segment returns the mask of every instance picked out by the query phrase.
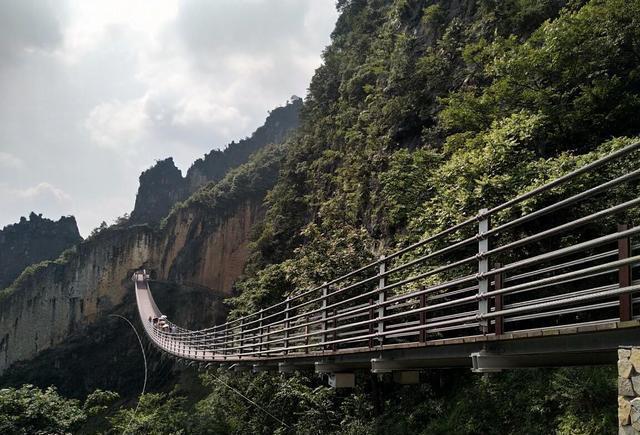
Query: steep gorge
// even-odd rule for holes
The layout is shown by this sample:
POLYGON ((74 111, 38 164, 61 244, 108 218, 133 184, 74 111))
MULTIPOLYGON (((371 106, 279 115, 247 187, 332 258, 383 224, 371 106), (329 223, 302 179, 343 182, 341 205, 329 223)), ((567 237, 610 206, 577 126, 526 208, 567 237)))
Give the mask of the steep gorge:
POLYGON ((186 286, 201 287, 214 294, 229 295, 233 284, 242 271, 247 255, 250 230, 263 215, 260 201, 246 200, 216 223, 208 223, 202 213, 188 208, 182 209, 164 230, 155 231, 146 226, 107 230, 88 241, 81 243, 67 261, 53 262, 39 268, 16 283, 14 289, 0 301, 0 373, 17 361, 29 359, 46 349, 57 346, 75 334, 83 334, 87 328, 124 303, 131 290, 128 279, 135 268, 145 267, 153 271, 155 280, 181 282, 186 286))
MULTIPOLYGON (((212 323, 225 313, 221 299, 231 294, 234 283, 243 271, 249 252, 249 241, 252 230, 264 217, 264 198, 276 181, 283 146, 265 144, 243 165, 229 170, 223 179, 203 186, 183 203, 179 203, 160 225, 120 223, 97 232, 58 259, 33 267, 0 294, 0 375, 18 361, 27 361, 49 349, 64 348, 74 342, 81 346, 88 345, 81 338, 110 333, 99 329, 108 314, 115 312, 127 313, 130 318, 136 318, 129 278, 135 269, 149 268, 158 285, 172 290, 161 306, 179 322, 188 325, 212 323), (196 304, 198 310, 180 310, 177 304, 196 304)), ((33 373, 28 363, 21 363, 21 369, 10 376, 17 382, 31 382, 33 373)))

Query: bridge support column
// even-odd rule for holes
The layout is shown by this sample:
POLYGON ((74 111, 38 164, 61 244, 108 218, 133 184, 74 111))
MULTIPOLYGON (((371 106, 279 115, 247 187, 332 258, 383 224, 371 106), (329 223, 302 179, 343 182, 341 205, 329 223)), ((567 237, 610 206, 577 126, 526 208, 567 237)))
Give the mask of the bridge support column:
POLYGON ((329 385, 333 388, 355 388, 355 373, 332 373, 328 375, 328 379, 329 385))
POLYGON ((278 362, 278 369, 279 373, 283 374, 294 373, 296 369, 294 365, 289 363, 284 362, 280 362, 279 364, 278 362))
POLYGON ((419 384, 419 371, 394 371, 392 375, 393 377, 393 381, 398 384, 403 385, 412 385, 419 384))
POLYGON ((619 434, 640 434, 640 347, 621 347, 618 351, 618 408, 619 434))
POLYGON ((253 364, 252 368, 252 372, 254 373, 267 372, 274 371, 278 371, 278 366, 274 365, 260 364, 253 364))

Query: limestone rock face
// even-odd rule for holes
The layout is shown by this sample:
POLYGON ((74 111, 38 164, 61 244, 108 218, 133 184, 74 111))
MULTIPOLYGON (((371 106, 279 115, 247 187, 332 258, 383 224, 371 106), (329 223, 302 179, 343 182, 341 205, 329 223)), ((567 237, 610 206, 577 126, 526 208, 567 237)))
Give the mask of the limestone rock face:
POLYGON ((634 368, 637 373, 640 373, 640 348, 632 348, 629 360, 633 365, 634 368))
POLYGON ((215 294, 230 294, 232 286, 243 270, 248 254, 249 237, 253 226, 263 218, 262 197, 245 199, 229 206, 220 216, 198 209, 184 208, 160 232, 145 226, 107 229, 90 239, 78 245, 77 250, 67 263, 52 263, 35 271, 21 282, 20 286, 6 296, 0 296, 0 374, 15 362, 33 358, 44 350, 56 347, 72 337, 82 335, 87 328, 101 320, 124 302, 127 295, 131 290, 129 278, 135 269, 144 267, 151 270, 158 280, 169 281, 215 294))
POLYGON ((640 431, 640 398, 635 398, 630 402, 631 410, 630 418, 631 422, 631 426, 637 431, 640 431))
POLYGON ((634 392, 632 383, 630 379, 619 377, 618 380, 618 394, 621 396, 632 397, 636 394, 634 392))
POLYGON ((125 282, 131 268, 144 264, 150 256, 153 241, 150 233, 137 230, 107 231, 96 239, 81 243, 72 257, 65 263, 51 263, 22 278, 17 286, 9 293, 0 297, 0 374, 15 361, 29 359, 44 350, 55 346, 74 333, 82 333, 83 328, 94 322, 121 302, 126 292, 125 282))
POLYGON ((249 252, 249 242, 251 231, 255 224, 262 220, 264 213, 261 200, 248 200, 239 204, 224 217, 213 221, 201 210, 188 209, 180 210, 168 223, 158 249, 163 254, 158 259, 158 270, 161 275, 170 281, 205 287, 211 290, 230 295, 233 284, 243 271, 249 252))
POLYGON ((628 400, 623 397, 619 396, 618 399, 618 415, 619 425, 626 425, 630 424, 631 405, 629 400, 628 400))
POLYGON ((625 360, 619 360, 617 364, 618 364, 618 375, 621 377, 626 378, 630 378, 633 371, 633 364, 627 359, 623 359, 625 360))
POLYGON ((47 260, 55 259, 65 250, 82 241, 74 216, 62 217, 56 222, 31 212, 28 220, 23 217, 19 223, 7 226, 0 231, 0 290, 10 285, 27 266, 47 260))
POLYGON ((634 391, 636 396, 640 396, 640 375, 636 375, 631 378, 634 391))

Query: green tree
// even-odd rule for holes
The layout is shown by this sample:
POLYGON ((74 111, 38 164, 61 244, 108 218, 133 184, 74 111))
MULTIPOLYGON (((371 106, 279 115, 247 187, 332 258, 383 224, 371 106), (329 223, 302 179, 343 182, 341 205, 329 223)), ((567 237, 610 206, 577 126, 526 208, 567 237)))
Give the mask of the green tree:
POLYGON ((86 420, 87 416, 78 400, 62 398, 53 386, 43 390, 31 385, 25 385, 17 389, 12 388, 0 389, 0 433, 7 434, 25 435, 54 434, 58 435, 74 433, 86 420))
POLYGON ((191 433, 188 429, 193 420, 186 408, 186 399, 174 392, 169 394, 159 393, 150 393, 142 395, 139 399, 138 408, 120 408, 112 417, 108 417, 111 427, 110 433, 116 434, 125 433, 129 434, 168 435, 178 435, 191 433))

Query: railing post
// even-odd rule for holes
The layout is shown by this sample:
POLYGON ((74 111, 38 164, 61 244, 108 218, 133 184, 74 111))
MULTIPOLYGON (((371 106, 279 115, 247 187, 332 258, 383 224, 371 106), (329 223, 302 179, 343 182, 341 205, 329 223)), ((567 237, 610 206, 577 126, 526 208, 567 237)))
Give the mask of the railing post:
POLYGON ((240 318, 240 326, 239 341, 238 358, 240 359, 243 357, 239 354, 243 353, 243 347, 242 349, 243 344, 244 332, 244 318, 240 318))
MULTIPOLYGON (((488 238, 485 234, 489 229, 490 223, 487 209, 481 209, 477 217, 478 223, 478 286, 478 293, 481 298, 479 299, 478 312, 481 316, 489 313, 489 301, 481 296, 488 292, 489 286, 489 281, 486 274, 489 270, 489 260, 485 254, 489 249, 489 242, 488 238)), ((479 325, 481 332, 485 335, 488 331, 488 324, 487 320, 480 320, 479 325)))
MULTIPOLYGON (((373 322, 371 321, 375 319, 374 314, 374 309, 370 307, 368 315, 370 322, 368 325, 368 332, 369 334, 373 334, 375 327, 373 322)), ((374 345, 374 339, 375 338, 371 337, 368 340, 368 347, 371 349, 374 345)), ((374 298, 369 298, 368 302, 370 306, 373 306, 374 302, 374 298)))
POLYGON ((227 352, 228 338, 228 322, 225 322, 224 328, 223 339, 223 358, 226 359, 227 352))
POLYGON ((284 349, 285 347, 284 354, 288 354, 288 347, 289 343, 288 339, 289 335, 289 331, 288 329, 290 325, 290 321, 288 320, 290 316, 289 314, 290 306, 290 297, 288 296, 286 300, 285 308, 284 329, 285 327, 284 334, 284 349))
MULTIPOLYGON (((379 291, 378 296, 378 304, 384 304, 386 297, 386 289, 385 291, 386 283, 386 276, 384 275, 386 272, 386 266, 385 255, 380 255, 379 272, 380 276, 378 286, 379 291)), ((384 320, 380 320, 379 320, 378 324, 377 329, 379 336, 379 344, 382 346, 384 342, 384 336, 382 335, 384 331, 384 320)), ((380 306, 377 311, 377 318, 382 319, 385 314, 385 306, 380 306)))
POLYGON ((199 340, 197 334, 197 332, 195 332, 194 335, 194 347, 195 349, 194 354, 196 359, 198 356, 198 352, 199 346, 198 348, 199 340))
POLYGON ((218 332, 217 328, 213 330, 213 336, 212 341, 213 339, 213 348, 212 350, 214 357, 217 353, 218 349, 218 332))
MULTIPOLYGON (((500 315, 495 317, 494 332, 496 335, 500 335, 504 333, 504 319, 502 315, 500 315)), ((496 273, 494 276, 494 290, 501 290, 504 286, 504 277, 503 273, 496 273)), ((495 295, 494 304, 494 308, 497 312, 503 309, 503 294, 495 295)), ((495 267, 497 269, 501 267, 501 264, 497 263, 496 262, 495 267)))
MULTIPOLYGON (((420 326, 424 326, 419 331, 419 342, 423 344, 427 342, 427 332, 425 327, 427 318, 426 311, 420 311, 419 316, 420 326)), ((427 303, 427 295, 422 293, 419 297, 419 305, 421 309, 426 307, 427 303)))
POLYGON ((261 307, 259 314, 259 341, 258 352, 261 357, 262 348, 262 346, 263 336, 262 338, 263 332, 263 310, 261 307))
POLYGON ((267 324, 266 329, 266 340, 267 342, 266 347, 267 355, 268 357, 268 353, 270 350, 270 346, 271 346, 269 342, 271 335, 271 324, 267 324))
MULTIPOLYGON (((336 329, 338 326, 338 319, 337 317, 338 313, 338 309, 334 307, 332 311, 331 309, 332 316, 334 317, 332 324, 332 328, 334 329, 332 333, 332 340, 335 341, 338 339, 338 334, 336 329)), ((337 343, 334 342, 331 346, 331 351, 336 352, 338 348, 338 347, 337 343)))
POLYGON ((308 326, 309 320, 309 315, 306 315, 304 318, 306 323, 304 331, 305 337, 305 349, 304 353, 307 354, 309 353, 309 346, 308 348, 309 342, 309 335, 308 337, 309 331, 309 324, 308 326))
MULTIPOLYGON (((326 321, 321 323, 323 332, 328 329, 328 323, 325 319, 328 317, 326 308, 327 306, 328 291, 328 287, 327 282, 323 282, 321 307, 322 311, 321 318, 326 321)), ((330 339, 326 333, 321 335, 321 340, 323 343, 328 341, 330 339)), ((323 350, 326 349, 324 345, 320 348, 323 350)))
MULTIPOLYGON (((619 296, 619 309, 620 321, 628 321, 632 320, 633 316, 632 296, 631 293, 626 293, 619 296)), ((618 271, 619 285, 620 288, 631 286, 631 268, 630 264, 625 264, 627 265, 620 266, 618 271)), ((624 237, 618 240, 618 256, 620 260, 626 259, 631 256, 631 245, 629 237, 624 237)), ((629 224, 618 224, 618 231, 621 232, 629 229, 629 224)))

